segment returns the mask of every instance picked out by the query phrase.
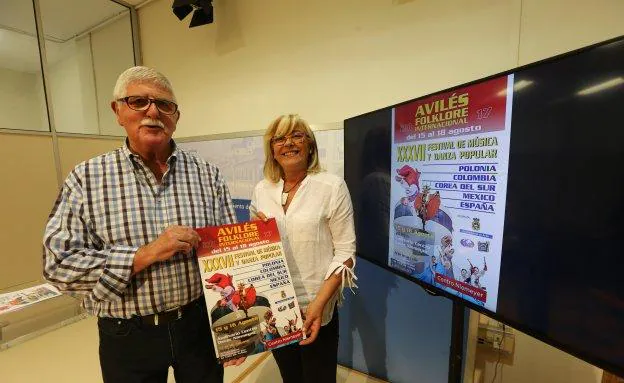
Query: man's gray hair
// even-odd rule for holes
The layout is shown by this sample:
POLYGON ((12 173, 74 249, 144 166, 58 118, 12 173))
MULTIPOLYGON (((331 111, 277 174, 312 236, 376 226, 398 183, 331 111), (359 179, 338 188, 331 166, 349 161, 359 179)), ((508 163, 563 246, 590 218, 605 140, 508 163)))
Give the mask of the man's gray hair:
POLYGON ((152 68, 143 66, 136 66, 128 69, 121 73, 117 80, 114 89, 113 96, 114 101, 127 96, 127 87, 132 83, 148 83, 153 84, 171 93, 174 102, 177 102, 173 90, 172 86, 168 79, 161 73, 152 68))

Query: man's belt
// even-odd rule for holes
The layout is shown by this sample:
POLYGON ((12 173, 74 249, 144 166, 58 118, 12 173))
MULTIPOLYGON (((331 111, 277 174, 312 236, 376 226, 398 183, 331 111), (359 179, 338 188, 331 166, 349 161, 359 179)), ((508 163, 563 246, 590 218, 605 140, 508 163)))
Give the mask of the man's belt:
POLYGON ((152 314, 144 316, 139 316, 137 317, 142 324, 152 326, 166 325, 184 317, 185 316, 190 314, 194 310, 201 307, 204 303, 203 300, 203 296, 183 306, 179 307, 166 311, 152 314))

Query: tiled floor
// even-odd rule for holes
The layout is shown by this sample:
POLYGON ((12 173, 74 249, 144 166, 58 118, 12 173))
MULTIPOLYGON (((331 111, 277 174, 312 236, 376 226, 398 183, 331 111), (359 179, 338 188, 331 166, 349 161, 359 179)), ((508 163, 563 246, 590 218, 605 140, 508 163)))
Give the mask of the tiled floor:
MULTIPOLYGON (((252 366, 248 370, 236 375, 232 380, 227 380, 228 376, 228 372, 226 372, 226 382, 246 383, 261 382, 281 382, 278 367, 270 353, 266 353, 257 356, 256 364, 252 366)), ((383 381, 367 376, 359 372, 338 365, 337 383, 378 383, 383 381)))
MULTIPOLYGON (((26 341, 0 352, 0 381, 10 383, 54 382, 75 383, 101 382, 101 377, 98 358, 97 324, 95 318, 87 318, 26 341)), ((251 356, 241 366, 225 368, 225 383, 280 382, 279 372, 272 356, 268 353, 251 356)), ((339 366, 337 381, 341 383, 376 383, 381 381, 352 370, 339 366)), ((169 382, 174 382, 171 373, 169 382)))

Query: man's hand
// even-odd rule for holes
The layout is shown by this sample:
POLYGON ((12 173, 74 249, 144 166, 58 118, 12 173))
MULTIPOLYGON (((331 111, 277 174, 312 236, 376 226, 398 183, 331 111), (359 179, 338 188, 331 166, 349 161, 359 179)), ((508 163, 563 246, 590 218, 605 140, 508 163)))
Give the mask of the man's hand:
POLYGON ((135 274, 139 272, 154 263, 166 260, 170 258, 178 252, 189 253, 198 247, 200 240, 199 235, 191 228, 187 226, 178 226, 174 225, 166 228, 157 239, 138 249, 135 255, 133 266, 133 273, 135 274))
POLYGON ((265 222, 269 219, 268 218, 263 212, 259 211, 257 211, 251 216, 252 220, 253 218, 261 220, 265 222))

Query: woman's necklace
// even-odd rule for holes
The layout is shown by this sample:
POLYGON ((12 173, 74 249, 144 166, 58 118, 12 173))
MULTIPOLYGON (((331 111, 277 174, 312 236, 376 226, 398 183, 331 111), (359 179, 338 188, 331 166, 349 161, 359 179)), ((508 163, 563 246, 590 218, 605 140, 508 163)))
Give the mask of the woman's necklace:
POLYGON ((283 190, 281 194, 281 205, 284 206, 286 205, 288 198, 290 192, 295 188, 305 179, 307 175, 302 178, 296 183, 287 190, 283 190))

